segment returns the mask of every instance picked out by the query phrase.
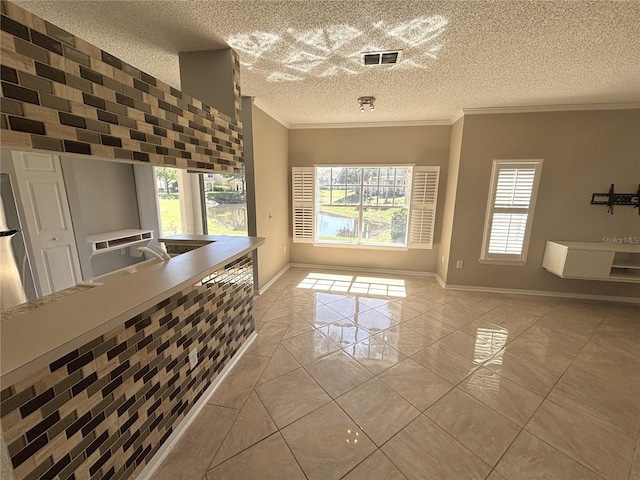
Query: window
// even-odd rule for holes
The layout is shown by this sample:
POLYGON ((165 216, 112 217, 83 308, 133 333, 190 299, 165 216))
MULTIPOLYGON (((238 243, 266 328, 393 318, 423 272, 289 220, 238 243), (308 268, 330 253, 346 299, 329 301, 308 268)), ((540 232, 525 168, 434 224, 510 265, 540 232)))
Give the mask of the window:
POLYGON ((293 217, 293 241, 327 245, 371 247, 431 248, 437 195, 439 167, 383 166, 319 166, 311 167, 293 168, 292 175, 293 217))
POLYGON ((524 265, 526 258, 536 198, 542 165, 542 160, 518 161, 494 160, 482 248, 481 262, 524 265))
POLYGON ((247 236, 247 218, 245 174, 194 173, 170 167, 155 167, 161 235, 165 236, 177 234, 240 235, 247 236))

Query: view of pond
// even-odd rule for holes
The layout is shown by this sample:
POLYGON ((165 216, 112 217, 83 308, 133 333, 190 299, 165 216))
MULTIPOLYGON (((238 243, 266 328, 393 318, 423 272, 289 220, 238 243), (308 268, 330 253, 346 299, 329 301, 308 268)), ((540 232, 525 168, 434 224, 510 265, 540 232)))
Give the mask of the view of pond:
POLYGON ((377 209, 365 209, 361 225, 358 218, 352 218, 357 211, 355 206, 354 211, 350 216, 348 212, 336 211, 318 210, 316 219, 317 241, 357 243, 360 234, 360 241, 364 244, 395 245, 404 245, 406 237, 406 215, 403 215, 404 210, 399 208, 392 208, 383 210, 377 209), (361 227, 362 232, 358 232, 361 227))
POLYGON ((341 237, 339 238, 350 238, 357 239, 358 234, 357 229, 358 220, 326 212, 319 211, 317 217, 317 225, 318 237, 324 239, 341 237))
POLYGON ((209 234, 240 235, 247 235, 247 213, 246 204, 221 204, 214 206, 207 206, 207 214, 209 234))

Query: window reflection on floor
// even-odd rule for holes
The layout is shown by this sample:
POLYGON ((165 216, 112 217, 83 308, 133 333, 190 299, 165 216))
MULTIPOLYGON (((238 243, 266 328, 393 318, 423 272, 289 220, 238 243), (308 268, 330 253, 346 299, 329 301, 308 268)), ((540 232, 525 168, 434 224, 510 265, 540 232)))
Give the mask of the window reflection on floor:
POLYGON ((298 284, 298 288, 355 294, 388 296, 393 297, 406 297, 405 281, 401 279, 372 277, 315 273, 309 273, 306 278, 298 284))

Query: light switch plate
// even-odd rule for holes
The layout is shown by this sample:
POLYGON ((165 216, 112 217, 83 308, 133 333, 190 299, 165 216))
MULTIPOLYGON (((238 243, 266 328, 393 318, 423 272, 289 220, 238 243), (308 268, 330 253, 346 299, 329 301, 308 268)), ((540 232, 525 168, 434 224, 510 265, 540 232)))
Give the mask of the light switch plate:
POLYGON ((198 359, 197 350, 194 349, 190 351, 189 355, 189 359, 190 369, 194 369, 197 365, 198 363, 198 359))

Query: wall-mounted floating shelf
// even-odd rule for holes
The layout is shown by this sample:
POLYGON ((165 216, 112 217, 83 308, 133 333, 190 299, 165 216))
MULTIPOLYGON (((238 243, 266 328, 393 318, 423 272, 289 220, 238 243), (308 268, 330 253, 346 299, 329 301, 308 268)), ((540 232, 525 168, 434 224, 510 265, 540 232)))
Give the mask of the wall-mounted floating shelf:
POLYGON ((125 248, 130 247, 130 254, 133 256, 138 256, 141 254, 133 247, 149 243, 153 238, 153 230, 128 229, 87 236, 87 241, 90 245, 91 251, 91 256, 98 254, 125 248))
POLYGON ((640 244, 630 244, 581 242, 547 241, 542 266, 551 273, 563 278, 598 280, 636 283, 640 283, 640 244))
POLYGON ((613 215, 615 205, 628 206, 633 206, 634 208, 638 208, 638 213, 640 216, 640 184, 637 193, 624 193, 626 194, 615 193, 614 188, 614 184, 612 184, 608 193, 593 193, 592 195, 591 204, 596 205, 607 205, 609 214, 613 215))

